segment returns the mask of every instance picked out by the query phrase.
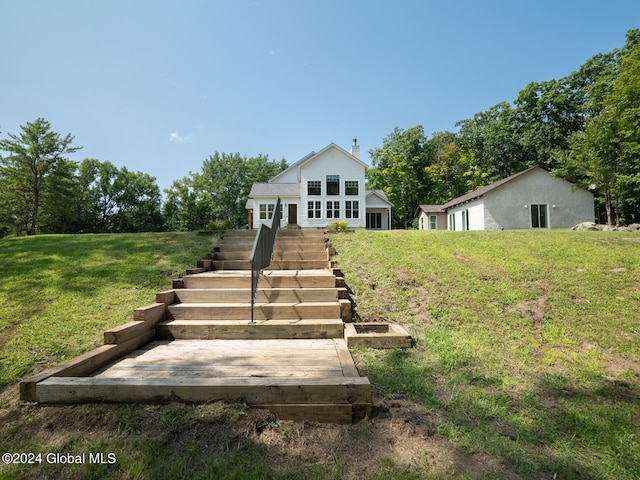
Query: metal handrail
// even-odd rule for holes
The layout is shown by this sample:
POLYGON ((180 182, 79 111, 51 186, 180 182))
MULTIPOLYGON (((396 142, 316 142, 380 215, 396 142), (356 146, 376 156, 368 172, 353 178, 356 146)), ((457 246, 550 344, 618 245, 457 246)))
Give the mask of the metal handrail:
POLYGON ((273 255, 275 241, 280 224, 281 218, 281 211, 280 209, 281 201, 278 196, 274 209, 270 226, 262 223, 256 235, 250 259, 251 267, 251 318, 250 323, 254 324, 254 308, 256 300, 259 281, 263 270, 270 265, 273 255))

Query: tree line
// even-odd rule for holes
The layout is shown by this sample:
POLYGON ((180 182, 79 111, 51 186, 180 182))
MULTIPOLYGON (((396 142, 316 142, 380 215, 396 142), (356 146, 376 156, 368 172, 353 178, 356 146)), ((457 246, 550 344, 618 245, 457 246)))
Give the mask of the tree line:
POLYGON ((119 168, 110 162, 87 158, 78 163, 68 159, 69 155, 82 148, 73 145, 74 137, 70 134, 63 136, 53 131, 49 122, 41 118, 22 126, 20 134, 10 134, 0 142, 0 191, 0 237, 12 233, 19 236, 46 233, 127 232, 222 228, 227 228, 246 224, 246 212, 244 208, 253 181, 265 181, 287 167, 286 161, 274 162, 265 156, 249 158, 235 154, 215 153, 204 161, 201 172, 174 182, 171 188, 165 191, 167 198, 164 202, 155 178, 146 173, 129 171, 126 167, 119 168))
POLYGON ((394 206, 393 218, 394 228, 407 228, 412 224, 414 211, 419 204, 442 204, 454 198, 535 165, 544 165, 554 173, 574 182, 578 187, 587 188, 595 194, 598 220, 609 224, 640 223, 640 29, 627 31, 625 46, 608 53, 594 55, 576 71, 563 78, 528 84, 512 103, 502 102, 457 123, 458 132, 437 132, 427 138, 420 124, 406 130, 397 127, 383 141, 382 146, 369 151, 373 166, 367 173, 368 189, 383 189, 394 206))
MULTIPOLYGON (((440 204, 535 165, 541 165, 595 194, 598 220, 611 224, 640 223, 640 29, 627 31, 625 45, 610 52, 593 56, 576 71, 563 78, 528 84, 512 103, 502 102, 457 123, 458 132, 436 132, 427 138, 420 124, 406 130, 398 127, 383 139, 382 146, 371 150, 372 167, 367 172, 367 189, 383 189, 393 205, 393 227, 400 228, 412 227, 414 211, 419 204, 440 204)), ((265 154, 252 157, 216 152, 204 161, 201 170, 174 182, 163 198, 153 176, 95 159, 74 162, 67 157, 82 148, 73 145, 74 136, 55 133, 45 119, 40 118, 21 127, 21 132, 0 140, 0 234, 32 235, 40 233, 121 232, 229 228, 245 226, 247 221, 245 206, 252 183, 266 181, 288 167, 286 160, 272 161, 265 154)))

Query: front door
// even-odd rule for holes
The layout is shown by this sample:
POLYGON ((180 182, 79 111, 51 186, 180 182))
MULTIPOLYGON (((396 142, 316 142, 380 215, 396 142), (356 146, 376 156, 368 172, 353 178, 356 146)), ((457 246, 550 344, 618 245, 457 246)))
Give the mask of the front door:
POLYGON ((289 203, 288 206, 288 224, 291 225, 297 225, 297 204, 293 203, 289 203))

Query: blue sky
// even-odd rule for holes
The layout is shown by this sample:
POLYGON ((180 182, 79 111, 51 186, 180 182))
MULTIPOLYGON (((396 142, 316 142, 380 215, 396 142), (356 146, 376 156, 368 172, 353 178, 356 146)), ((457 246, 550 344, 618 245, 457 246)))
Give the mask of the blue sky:
POLYGON ((220 0, 145 1, 133 0, 0 0, 0 137, 19 132, 19 126, 43 116, 57 133, 75 135, 74 145, 83 147, 72 159, 94 158, 155 176, 161 189, 201 167, 203 160, 216 151, 248 155, 266 154, 275 161, 285 157, 290 163, 333 142, 348 150, 352 138, 358 138, 364 160, 369 164, 368 152, 397 126, 407 129, 420 123, 427 133, 456 129, 455 123, 502 101, 512 101, 527 83, 562 77, 579 68, 589 57, 624 45, 626 30, 640 27, 640 3, 636 0, 437 1, 425 0, 220 0))

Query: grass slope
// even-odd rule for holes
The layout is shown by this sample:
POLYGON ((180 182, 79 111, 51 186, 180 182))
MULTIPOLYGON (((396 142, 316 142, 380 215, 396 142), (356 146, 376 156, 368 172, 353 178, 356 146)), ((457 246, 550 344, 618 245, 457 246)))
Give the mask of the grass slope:
POLYGON ((140 479, 173 478, 358 478, 547 478, 640 479, 640 236, 615 232, 361 232, 331 235, 341 265, 358 304, 357 313, 363 320, 389 320, 405 324, 416 340, 415 349, 385 351, 354 349, 357 364, 374 384, 376 417, 350 426, 281 422, 264 412, 244 409, 241 405, 84 405, 65 407, 18 405, 18 378, 39 371, 102 344, 102 331, 130 320, 133 308, 152 302, 154 293, 165 288, 208 250, 209 239, 191 234, 52 236, 0 240, 0 382, 0 452, 45 454, 36 464, 0 465, 0 478, 79 478, 140 479), (98 452, 105 454, 106 464, 57 462, 55 455, 78 455, 98 452), (107 454, 114 453, 117 462, 109 464, 107 454))
POLYGON ((423 406, 430 416, 433 428, 464 452, 483 452, 520 475, 556 474, 561 478, 640 478, 640 237, 634 235, 557 231, 473 232, 363 232, 333 237, 343 271, 359 305, 359 316, 364 320, 390 320, 405 324, 417 340, 417 347, 409 352, 364 350, 359 353, 379 396, 406 396, 423 406))
POLYGON ((157 291, 171 288, 171 279, 184 275, 185 267, 191 267, 210 250, 209 238, 190 233, 144 234, 114 235, 52 235, 32 237, 8 238, 0 240, 0 265, 3 273, 0 287, 0 386, 16 381, 20 376, 39 371, 85 352, 103 343, 103 331, 131 321, 133 309, 153 302, 157 291))

